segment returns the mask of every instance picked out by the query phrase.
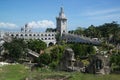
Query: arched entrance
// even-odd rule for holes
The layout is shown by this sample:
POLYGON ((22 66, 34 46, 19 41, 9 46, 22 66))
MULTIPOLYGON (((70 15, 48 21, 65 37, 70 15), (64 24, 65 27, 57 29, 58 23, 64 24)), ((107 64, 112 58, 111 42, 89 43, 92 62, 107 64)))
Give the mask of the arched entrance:
POLYGON ((54 45, 55 44, 51 42, 47 45, 50 46, 54 45))
POLYGON ((102 60, 98 59, 96 61, 96 69, 98 70, 102 69, 102 60))

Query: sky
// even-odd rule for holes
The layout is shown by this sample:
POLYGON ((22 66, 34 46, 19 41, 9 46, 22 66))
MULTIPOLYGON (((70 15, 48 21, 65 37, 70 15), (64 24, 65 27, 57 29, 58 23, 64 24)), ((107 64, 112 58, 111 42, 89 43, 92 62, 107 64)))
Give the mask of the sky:
POLYGON ((68 20, 67 26, 68 30, 73 30, 77 28, 77 27, 81 27, 86 28, 90 26, 90 25, 94 25, 96 26, 101 25, 105 23, 109 23, 113 21, 115 21, 118 23, 120 23, 120 0, 0 0, 0 30, 11 31, 19 31, 21 27, 22 27, 26 24, 29 24, 33 26, 31 28, 35 31, 43 31, 47 28, 55 28, 56 26, 56 18, 59 14, 60 11, 60 7, 63 7, 64 9, 65 14, 68 20))

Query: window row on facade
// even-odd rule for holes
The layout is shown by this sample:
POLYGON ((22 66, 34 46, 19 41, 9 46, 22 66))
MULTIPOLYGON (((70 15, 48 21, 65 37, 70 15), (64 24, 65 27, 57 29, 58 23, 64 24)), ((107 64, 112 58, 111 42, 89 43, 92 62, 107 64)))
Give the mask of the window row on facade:
POLYGON ((37 39, 44 40, 54 40, 56 38, 39 38, 37 39))
POLYGON ((18 38, 30 39, 34 39, 45 40, 55 40, 55 38, 41 38, 29 37, 19 37, 15 36, 18 38))
POLYGON ((38 36, 55 36, 55 34, 11 34, 10 36, 14 37, 17 36, 35 36, 33 37, 38 36))

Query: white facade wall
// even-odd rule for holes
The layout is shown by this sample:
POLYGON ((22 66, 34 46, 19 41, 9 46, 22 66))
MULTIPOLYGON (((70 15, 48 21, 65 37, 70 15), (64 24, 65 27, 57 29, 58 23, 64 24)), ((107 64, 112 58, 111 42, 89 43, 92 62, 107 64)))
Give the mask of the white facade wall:
POLYGON ((56 38, 55 37, 56 33, 54 32, 42 32, 44 33, 38 32, 7 32, 5 33, 12 37, 20 38, 27 39, 39 39, 43 41, 47 44, 48 47, 50 42, 51 43, 56 44, 56 38))

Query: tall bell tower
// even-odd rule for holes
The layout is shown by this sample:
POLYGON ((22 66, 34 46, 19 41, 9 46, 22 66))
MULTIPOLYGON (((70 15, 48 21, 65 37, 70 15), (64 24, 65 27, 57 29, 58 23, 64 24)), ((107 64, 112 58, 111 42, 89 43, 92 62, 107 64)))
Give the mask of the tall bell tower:
POLYGON ((64 13, 63 7, 61 7, 59 15, 56 19, 57 32, 60 33, 61 37, 63 33, 67 33, 67 19, 64 13))

